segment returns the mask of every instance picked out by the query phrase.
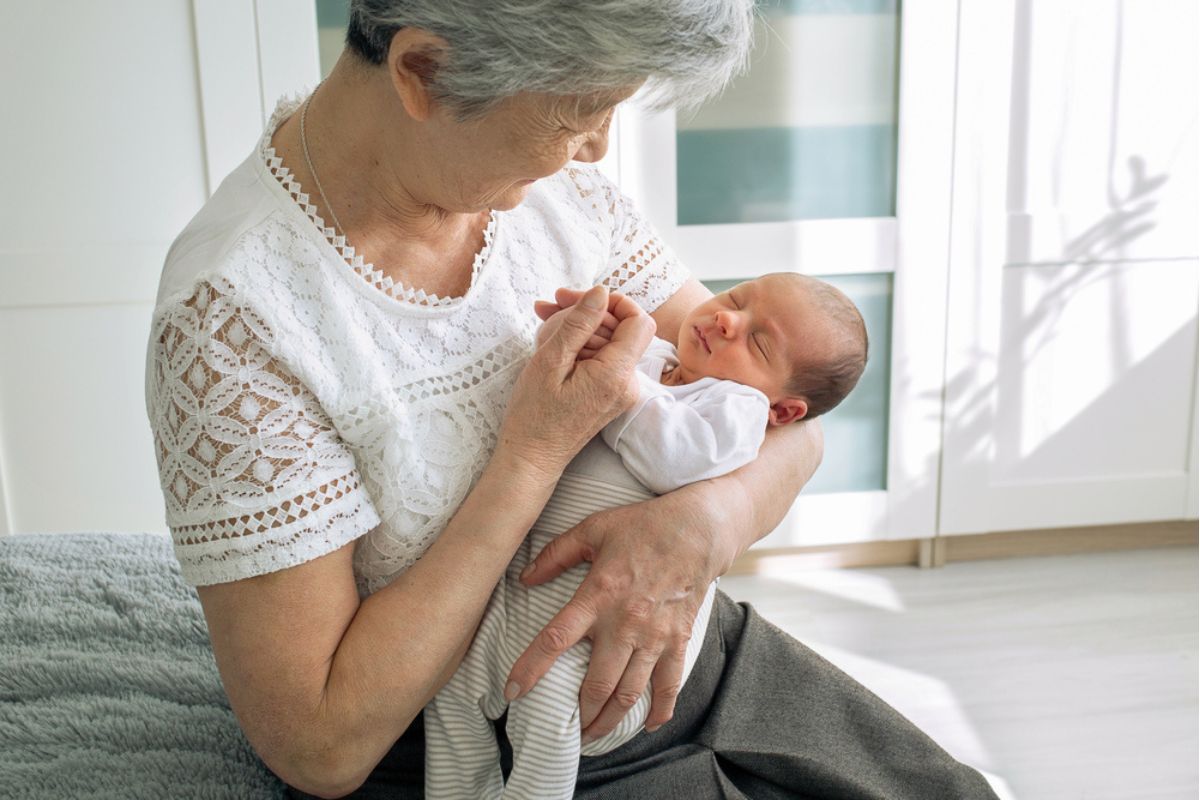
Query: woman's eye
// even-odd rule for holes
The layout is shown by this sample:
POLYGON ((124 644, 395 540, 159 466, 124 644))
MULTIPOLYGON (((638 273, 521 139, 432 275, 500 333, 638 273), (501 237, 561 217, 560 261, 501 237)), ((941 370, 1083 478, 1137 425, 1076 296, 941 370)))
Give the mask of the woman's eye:
POLYGON ((735 309, 740 309, 740 304, 737 302, 732 293, 728 293, 728 297, 731 303, 735 309))

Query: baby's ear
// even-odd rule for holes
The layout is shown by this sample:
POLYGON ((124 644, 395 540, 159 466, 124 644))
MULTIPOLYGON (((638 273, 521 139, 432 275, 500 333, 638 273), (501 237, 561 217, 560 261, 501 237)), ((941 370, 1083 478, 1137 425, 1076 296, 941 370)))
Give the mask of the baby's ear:
POLYGON ((769 426, 776 426, 785 425, 804 418, 808 410, 807 401, 797 398, 785 397, 771 407, 769 414, 769 426))

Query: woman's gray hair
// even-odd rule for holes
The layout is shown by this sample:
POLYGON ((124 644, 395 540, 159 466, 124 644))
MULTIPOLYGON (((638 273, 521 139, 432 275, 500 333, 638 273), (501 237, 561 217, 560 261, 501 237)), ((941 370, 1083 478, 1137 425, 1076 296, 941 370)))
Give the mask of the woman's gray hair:
POLYGON ((384 64, 394 33, 405 27, 421 28, 446 40, 450 46, 427 81, 434 97, 465 120, 481 116, 506 97, 525 91, 578 96, 627 88, 646 81, 638 100, 653 110, 677 107, 688 111, 720 92, 731 78, 746 67, 753 34, 754 0, 351 0, 347 47, 370 64, 384 64))

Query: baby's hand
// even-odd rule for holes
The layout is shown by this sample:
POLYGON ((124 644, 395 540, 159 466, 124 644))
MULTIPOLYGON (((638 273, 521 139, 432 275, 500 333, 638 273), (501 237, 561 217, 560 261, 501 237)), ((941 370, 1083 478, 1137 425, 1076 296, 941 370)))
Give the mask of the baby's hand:
MULTIPOLYGON (((544 322, 537 334, 538 347, 555 332, 561 324, 565 311, 577 302, 584 293, 568 289, 559 289, 556 293, 557 304, 544 301, 535 301, 535 312, 544 322)), ((618 321, 610 311, 606 311, 601 322, 579 355, 580 361, 594 357, 604 345, 610 341, 618 321)), ((610 294, 610 304, 620 295, 610 294)))

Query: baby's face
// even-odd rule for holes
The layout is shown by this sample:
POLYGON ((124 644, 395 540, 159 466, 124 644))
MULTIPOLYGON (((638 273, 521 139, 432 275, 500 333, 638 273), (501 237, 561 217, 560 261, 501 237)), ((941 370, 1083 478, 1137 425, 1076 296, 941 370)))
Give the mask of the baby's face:
POLYGON ((760 389, 773 405, 786 396, 785 387, 798 363, 805 363, 807 354, 827 345, 827 326, 801 284, 782 276, 766 276, 736 286, 693 309, 685 318, 678 334, 678 355, 683 381, 690 382, 705 377, 728 379, 760 389))

